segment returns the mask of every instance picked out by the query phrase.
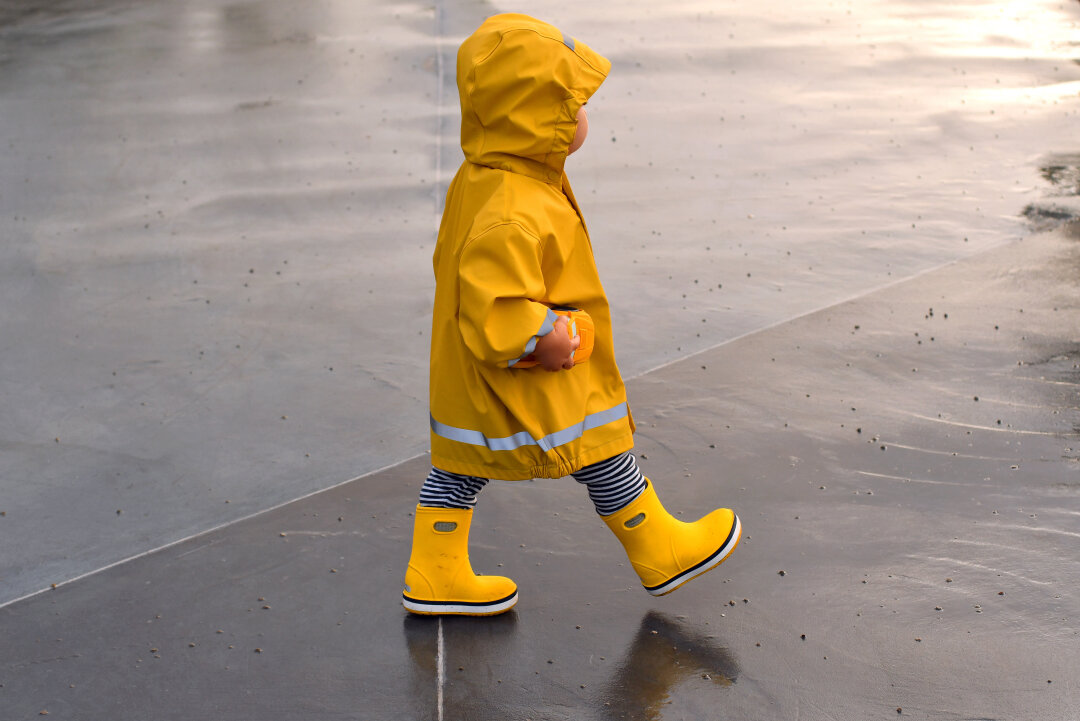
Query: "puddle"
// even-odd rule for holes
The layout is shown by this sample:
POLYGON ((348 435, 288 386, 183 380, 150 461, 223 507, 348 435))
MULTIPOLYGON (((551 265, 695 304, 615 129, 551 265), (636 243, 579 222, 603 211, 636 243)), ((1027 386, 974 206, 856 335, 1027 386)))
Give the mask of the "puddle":
POLYGON ((1046 185, 1042 189, 1043 198, 1025 207, 1021 213, 1034 231, 1040 232, 1063 228, 1071 238, 1080 239, 1080 202, 1071 199, 1080 198, 1080 153, 1061 153, 1048 156, 1039 164, 1039 175, 1046 185))
POLYGON ((1080 153, 1071 153, 1051 156, 1042 163, 1040 169, 1040 174, 1051 187, 1050 195, 1057 197, 1080 197, 1080 153))
POLYGON ((1074 210, 1056 205, 1046 205, 1038 203, 1026 206, 1021 214, 1036 231, 1046 231, 1075 222, 1080 218, 1080 211, 1074 210))

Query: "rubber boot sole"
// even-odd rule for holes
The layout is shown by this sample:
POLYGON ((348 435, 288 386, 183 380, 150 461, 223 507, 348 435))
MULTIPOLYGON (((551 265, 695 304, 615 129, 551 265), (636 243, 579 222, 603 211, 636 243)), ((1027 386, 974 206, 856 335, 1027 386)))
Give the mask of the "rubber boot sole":
POLYGON ((485 616, 497 615, 510 610, 517 602, 519 593, 515 592, 500 600, 488 602, 429 601, 411 598, 403 594, 403 605, 409 612, 420 615, 452 615, 485 616))

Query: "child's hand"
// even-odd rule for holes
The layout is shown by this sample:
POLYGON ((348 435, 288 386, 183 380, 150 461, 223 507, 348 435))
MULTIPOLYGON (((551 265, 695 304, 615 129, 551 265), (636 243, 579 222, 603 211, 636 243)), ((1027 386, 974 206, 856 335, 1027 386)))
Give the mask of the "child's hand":
POLYGON ((533 354, 541 366, 546 370, 552 372, 563 370, 568 370, 574 367, 574 362, 570 354, 580 346, 580 336, 570 338, 567 326, 568 322, 565 316, 559 316, 555 323, 552 331, 538 339, 533 354))

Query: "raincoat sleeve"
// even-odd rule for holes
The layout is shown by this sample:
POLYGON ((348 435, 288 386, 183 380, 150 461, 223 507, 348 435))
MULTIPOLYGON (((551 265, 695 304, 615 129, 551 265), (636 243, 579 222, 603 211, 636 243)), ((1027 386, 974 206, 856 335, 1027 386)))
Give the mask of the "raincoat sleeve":
POLYGON ((552 331, 557 314, 536 299, 545 297, 546 290, 541 267, 542 250, 540 241, 516 223, 507 223, 491 228, 469 242, 462 250, 459 267, 459 327, 466 346, 481 362, 511 368, 520 360, 533 352, 538 338, 552 331))

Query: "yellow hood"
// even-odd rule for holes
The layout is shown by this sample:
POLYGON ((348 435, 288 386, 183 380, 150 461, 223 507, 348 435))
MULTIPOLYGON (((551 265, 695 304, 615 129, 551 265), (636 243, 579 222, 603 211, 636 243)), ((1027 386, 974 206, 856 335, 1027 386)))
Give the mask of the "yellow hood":
POLYGON ((467 160, 476 164, 523 174, 551 183, 560 183, 568 148, 575 134, 577 113, 604 81, 611 67, 609 60, 550 25, 522 14, 503 14, 490 17, 460 47, 457 60, 457 81, 461 106, 461 145, 467 160))

